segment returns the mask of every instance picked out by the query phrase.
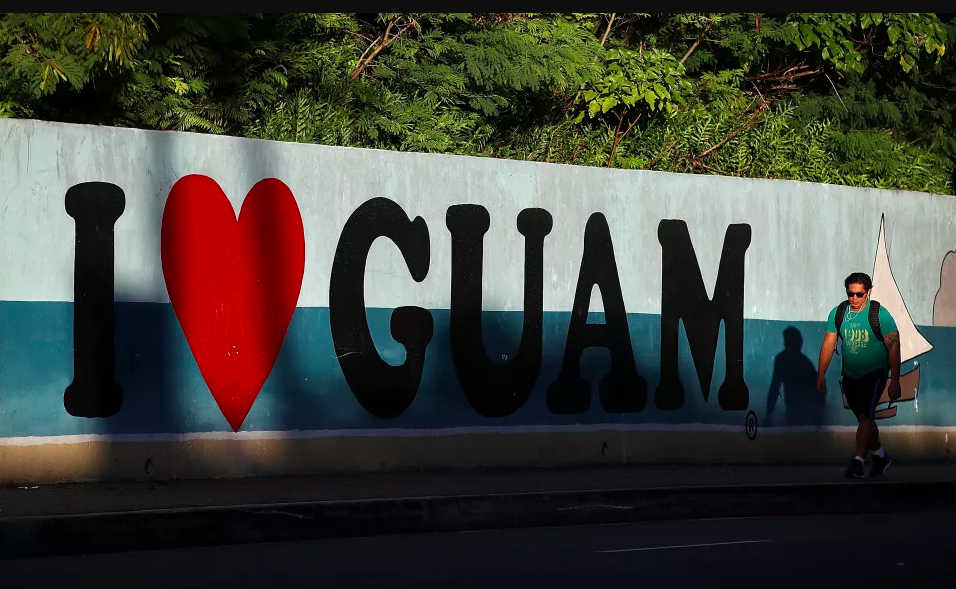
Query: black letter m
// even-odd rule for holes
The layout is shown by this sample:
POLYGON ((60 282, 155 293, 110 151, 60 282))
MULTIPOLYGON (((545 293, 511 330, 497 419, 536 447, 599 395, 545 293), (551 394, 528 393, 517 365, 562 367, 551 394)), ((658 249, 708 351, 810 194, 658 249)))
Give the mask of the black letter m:
POLYGON ((725 328, 726 377, 718 392, 719 406, 725 410, 745 410, 749 404, 749 392, 743 377, 743 330, 745 255, 751 241, 751 227, 747 224, 732 224, 727 229, 718 270, 713 300, 709 300, 686 223, 679 220, 661 220, 658 235, 662 250, 661 349, 661 379, 655 394, 655 405, 660 409, 678 409, 684 404, 684 390, 678 375, 678 348, 679 324, 683 323, 704 399, 709 397, 721 320, 725 328))

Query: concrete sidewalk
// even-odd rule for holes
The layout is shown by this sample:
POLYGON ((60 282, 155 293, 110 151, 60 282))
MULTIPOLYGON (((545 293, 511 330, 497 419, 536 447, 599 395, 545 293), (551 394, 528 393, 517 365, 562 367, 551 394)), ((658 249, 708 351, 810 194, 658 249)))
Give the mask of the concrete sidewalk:
POLYGON ((565 469, 537 469, 278 477, 273 478, 47 485, 32 487, 0 488, 0 558, 246 542, 488 528, 604 523, 655 519, 954 509, 956 505, 956 464, 893 465, 884 479, 846 480, 841 466, 609 466, 565 469))

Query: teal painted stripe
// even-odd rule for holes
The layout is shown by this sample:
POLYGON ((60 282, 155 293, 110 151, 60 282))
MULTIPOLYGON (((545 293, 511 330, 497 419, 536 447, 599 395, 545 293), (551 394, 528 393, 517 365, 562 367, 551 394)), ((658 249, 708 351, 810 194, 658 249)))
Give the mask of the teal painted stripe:
MULTIPOLYGON (((0 437, 88 434, 145 434, 231 431, 204 383, 170 305, 120 302, 116 305, 116 376, 124 390, 124 407, 118 415, 105 419, 72 418, 63 408, 63 391, 72 379, 72 303, 45 302, 0 302, 0 437)), ((435 334, 428 348, 422 385, 413 404, 398 418, 386 420, 371 416, 359 405, 346 384, 334 354, 327 308, 298 308, 275 366, 241 430, 260 431, 408 428, 416 429, 488 426, 547 426, 581 424, 722 424, 743 427, 745 412, 724 412, 718 406, 716 393, 724 377, 722 334, 709 400, 704 402, 684 335, 680 348, 680 375, 686 391, 685 407, 675 411, 658 411, 650 397, 646 411, 629 414, 607 414, 601 407, 595 391, 589 411, 575 415, 553 415, 546 406, 546 389, 559 372, 570 314, 545 312, 543 366, 533 393, 522 408, 506 418, 485 418, 471 409, 457 381, 451 360, 447 310, 434 310, 435 334)), ((830 394, 823 405, 812 388, 816 359, 825 323, 745 320, 745 375, 750 391, 750 406, 765 427, 769 391, 775 369, 784 382, 772 421, 774 425, 854 425, 838 393, 830 394), (783 330, 794 326, 804 338, 803 350, 776 359, 783 350, 783 330)), ((900 405, 899 415, 880 424, 956 426, 956 329, 925 327, 920 330, 936 349, 917 359, 923 369, 917 412, 912 402, 900 405)), ((637 366, 652 394, 660 375, 659 315, 632 314, 627 317, 637 366)), ((520 339, 522 312, 488 312, 484 314, 485 347, 492 358, 514 357, 520 339)), ((369 309, 367 314, 373 336, 384 358, 394 364, 404 361, 404 349, 388 335, 390 309, 369 309)), ((595 384, 609 366, 609 355, 601 349, 589 349, 582 358, 583 374, 595 384)), ((838 391, 839 359, 830 368, 830 391, 838 391)), ((592 314, 592 321, 603 321, 603 314, 592 314)))

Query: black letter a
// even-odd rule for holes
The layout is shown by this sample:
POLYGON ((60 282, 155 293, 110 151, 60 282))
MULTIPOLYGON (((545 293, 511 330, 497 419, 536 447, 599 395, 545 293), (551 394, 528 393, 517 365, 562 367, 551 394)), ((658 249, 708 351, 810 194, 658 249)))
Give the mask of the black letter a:
POLYGON ((557 380, 548 388, 547 401, 550 411, 560 414, 585 412, 590 405, 591 393, 590 383, 580 375, 580 355, 587 347, 606 347, 611 355, 611 370, 600 380, 600 400, 605 411, 615 413, 644 411, 647 397, 647 383, 636 371, 621 288, 608 225, 603 214, 595 213, 588 220, 585 231, 584 250, 561 371, 557 380), (599 286, 605 309, 606 324, 588 324, 587 319, 592 288, 595 283, 599 286))

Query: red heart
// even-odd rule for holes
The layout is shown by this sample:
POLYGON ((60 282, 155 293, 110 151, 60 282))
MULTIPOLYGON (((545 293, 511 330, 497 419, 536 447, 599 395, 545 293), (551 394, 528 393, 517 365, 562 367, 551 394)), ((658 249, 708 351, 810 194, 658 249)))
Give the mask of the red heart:
POLYGON ((234 431, 238 431, 274 365, 296 306, 304 274, 305 242, 302 220, 293 194, 283 182, 273 178, 261 180, 247 193, 237 221, 232 205, 216 181, 204 175, 187 175, 178 180, 170 191, 163 215, 161 238, 162 267, 170 300, 201 373, 222 413, 234 431))

